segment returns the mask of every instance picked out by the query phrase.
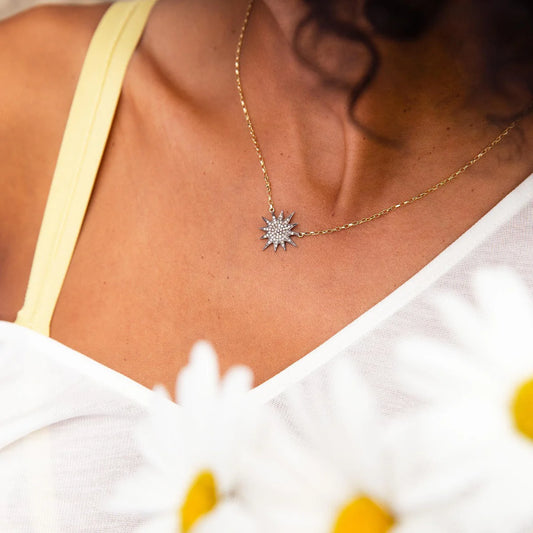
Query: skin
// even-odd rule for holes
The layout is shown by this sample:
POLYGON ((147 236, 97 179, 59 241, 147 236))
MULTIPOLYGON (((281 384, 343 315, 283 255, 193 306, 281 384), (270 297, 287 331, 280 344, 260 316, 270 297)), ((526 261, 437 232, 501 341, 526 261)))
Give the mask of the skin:
MULTIPOLYGON (((261 216, 268 214, 263 179, 236 94, 233 66, 234 50, 247 2, 240 0, 159 0, 129 67, 116 116, 87 216, 52 322, 51 337, 149 387, 161 382, 171 388, 195 339, 209 338, 220 355, 222 369, 239 362, 251 366, 259 384, 295 362, 391 293, 445 249, 533 171, 531 118, 523 119, 521 128, 456 181, 421 201, 374 222, 334 235, 297 240, 298 249, 261 251, 261 216)), ((256 0, 242 56, 242 77, 248 103, 272 181, 276 209, 296 212, 297 229, 321 229, 364 217, 416 194, 455 171, 487 145, 502 129, 486 121, 487 110, 510 111, 509 104, 496 95, 481 93, 472 98, 478 53, 468 24, 458 25, 457 11, 469 2, 454 0, 440 24, 415 44, 376 41, 384 62, 374 83, 357 104, 357 119, 396 144, 380 143, 353 125, 346 111, 346 94, 325 85, 293 56, 289 37, 303 7, 295 0, 256 0)), ((76 82, 90 38, 108 4, 86 7, 41 7, 0 23, 0 75, 2 86, 0 133, 0 320, 13 321, 23 300, 44 207, 76 82)), ((330 56, 362 54, 332 42, 330 56)), ((356 78, 359 71, 349 69, 345 75, 356 78)))

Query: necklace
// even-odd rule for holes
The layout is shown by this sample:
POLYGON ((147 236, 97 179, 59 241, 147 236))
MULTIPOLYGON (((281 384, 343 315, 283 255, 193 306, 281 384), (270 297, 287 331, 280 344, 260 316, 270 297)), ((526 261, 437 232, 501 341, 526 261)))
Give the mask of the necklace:
POLYGON ((267 226, 259 228, 265 232, 260 238, 268 240, 263 249, 264 250, 272 244, 275 252, 280 245, 285 251, 287 243, 297 247, 292 237, 302 238, 308 236, 326 235, 349 229, 380 218, 400 208, 422 199, 454 180, 482 158, 495 146, 500 143, 519 122, 515 120, 499 133, 500 134, 476 155, 453 173, 427 189, 407 199, 383 209, 369 216, 334 227, 311 231, 293 231, 297 224, 291 222, 295 212, 284 218, 284 210, 276 217, 273 201, 271 184, 262 152, 250 117, 243 90, 240 71, 240 59, 245 34, 252 9, 254 0, 249 1, 237 45, 235 57, 235 73, 238 92, 243 113, 262 171, 267 192, 269 211, 272 218, 262 217, 267 226))

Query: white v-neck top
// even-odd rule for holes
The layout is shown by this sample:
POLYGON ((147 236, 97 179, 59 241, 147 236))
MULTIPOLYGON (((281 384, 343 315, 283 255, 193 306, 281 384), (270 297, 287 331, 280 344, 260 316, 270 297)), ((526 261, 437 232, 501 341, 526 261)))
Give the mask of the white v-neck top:
MULTIPOLYGON (((154 392, 125 376, 47 337, 49 322, 83 218, 79 202, 87 204, 104 143, 119 93, 105 90, 107 86, 119 87, 129 56, 123 51, 123 63, 114 65, 126 40, 131 54, 147 19, 153 0, 140 0, 111 7, 102 21, 89 50, 71 112, 49 199, 37 250, 25 305, 15 324, 0 321, 0 532, 18 533, 109 532, 124 533, 132 530, 142 517, 112 515, 105 512, 103 504, 116 482, 141 463, 132 434, 154 392), (66 195, 65 182, 77 181, 66 195), (63 228, 75 225, 79 229, 69 234, 63 228), (95 82, 94 72, 102 72, 99 84, 95 82), (84 136, 80 132, 79 123, 87 124, 84 136), (58 223, 53 220, 57 210, 61 212, 58 223), (74 130, 82 137, 73 142, 74 130), (44 289, 42 280, 52 280, 44 289), (51 227, 62 229, 46 234, 51 227), (99 124, 102 115, 109 119, 99 124), (66 252, 57 249, 64 244, 66 252), (93 106, 86 104, 93 97, 93 106)), ((412 333, 447 339, 447 331, 430 302, 435 291, 450 290, 469 296, 472 273, 485 265, 508 265, 517 271, 533 291, 533 178, 532 174, 458 239, 398 289, 310 353, 250 392, 253 397, 278 407, 281 416, 290 416, 283 407, 286 393, 296 387, 316 398, 323 394, 334 362, 349 357, 372 387, 385 416, 393 417, 420 404, 416 397, 400 391, 394 377, 396 340, 412 333)), ((288 420, 290 426, 297 426, 297 421, 288 420)))
MULTIPOLYGON (((0 532, 129 532, 141 517, 110 516, 102 510, 104 501, 117 481, 141 464, 132 434, 153 393, 150 389, 70 348, 41 334, 12 323, 0 322, 0 470, 0 532)), ((332 365, 341 358, 350 358, 372 387, 384 414, 391 417, 418 406, 417 398, 400 391, 394 379, 394 347, 397 340, 411 334, 422 334, 437 338, 448 338, 447 330, 430 303, 436 291, 451 290, 469 296, 472 272, 488 264, 508 265, 517 270, 533 292, 533 174, 521 184, 462 236, 402 286, 317 348, 286 369, 252 390, 250 394, 279 408, 280 415, 287 417, 287 410, 283 409, 285 394, 294 387, 302 387, 305 395, 319 397, 326 388, 332 365)), ((298 421, 288 420, 290 426, 297 426, 298 421)))

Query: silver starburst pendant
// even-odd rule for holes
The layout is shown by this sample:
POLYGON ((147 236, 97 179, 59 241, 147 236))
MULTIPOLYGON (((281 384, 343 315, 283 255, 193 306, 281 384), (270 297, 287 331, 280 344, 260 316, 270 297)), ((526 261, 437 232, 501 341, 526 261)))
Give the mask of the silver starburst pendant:
POLYGON ((291 231, 298 223, 291 223, 294 212, 285 219, 282 210, 277 218, 274 212, 272 215, 272 220, 262 217, 266 224, 266 226, 261 228, 265 233, 260 239, 268 239, 263 249, 264 250, 272 244, 276 252, 278 247, 281 246, 286 252, 286 242, 296 247, 295 242, 290 238, 293 236, 298 236, 298 232, 291 231))

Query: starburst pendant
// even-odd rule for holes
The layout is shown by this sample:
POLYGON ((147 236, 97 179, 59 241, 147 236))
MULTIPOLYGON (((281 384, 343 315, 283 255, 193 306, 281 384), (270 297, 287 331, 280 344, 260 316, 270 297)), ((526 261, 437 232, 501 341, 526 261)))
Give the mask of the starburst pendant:
POLYGON ((282 210, 277 218, 274 212, 272 215, 272 220, 262 217, 266 224, 266 226, 261 228, 265 233, 260 239, 268 239, 263 249, 264 250, 272 244, 274 247, 275 252, 280 244, 286 252, 286 242, 296 247, 295 242, 290 238, 293 236, 297 236, 298 232, 291 231, 298 223, 290 223, 293 216, 294 212, 284 219, 283 212, 282 210))

